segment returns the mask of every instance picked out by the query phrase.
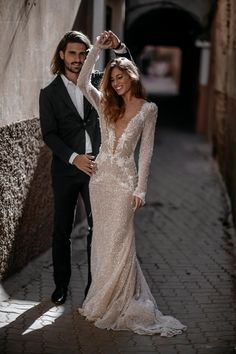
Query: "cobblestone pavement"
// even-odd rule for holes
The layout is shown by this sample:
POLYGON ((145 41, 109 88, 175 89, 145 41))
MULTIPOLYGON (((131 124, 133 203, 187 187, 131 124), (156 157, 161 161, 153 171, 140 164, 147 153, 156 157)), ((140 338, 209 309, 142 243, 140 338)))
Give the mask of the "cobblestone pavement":
POLYGON ((0 311, 0 353, 5 354, 29 353, 50 354, 70 354, 79 353, 92 354, 101 353, 108 354, 129 353, 146 354, 150 353, 167 354, 223 354, 236 353, 236 303, 235 298, 236 286, 236 238, 232 226, 230 207, 225 189, 216 166, 210 156, 210 146, 202 136, 159 128, 157 132, 157 141, 153 158, 146 206, 137 212, 135 220, 137 251, 142 268, 160 309, 163 313, 175 316, 188 326, 187 333, 171 338, 165 338, 158 336, 140 336, 127 331, 119 332, 99 330, 82 318, 77 312, 82 300, 87 267, 86 262, 85 241, 83 235, 86 229, 82 227, 79 237, 74 231, 73 242, 73 269, 68 300, 64 306, 54 308, 50 300, 50 295, 53 290, 51 256, 50 250, 32 262, 19 273, 2 283, 0 311))

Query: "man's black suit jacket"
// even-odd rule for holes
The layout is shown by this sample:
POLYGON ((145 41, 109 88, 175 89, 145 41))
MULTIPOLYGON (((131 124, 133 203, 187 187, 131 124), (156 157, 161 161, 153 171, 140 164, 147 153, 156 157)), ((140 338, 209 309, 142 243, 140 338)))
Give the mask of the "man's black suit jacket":
MULTIPOLYGON (((99 122, 97 112, 84 96, 84 119, 82 119, 72 101, 60 75, 58 75, 50 84, 40 91, 39 107, 40 111, 40 122, 43 139, 46 144, 51 150, 53 154, 52 163, 52 175, 84 175, 84 173, 68 162, 73 152, 80 154, 85 154, 85 129, 90 136, 92 144, 92 153, 95 157, 98 154, 101 141, 99 122)), ((92 74, 91 80, 93 85, 97 87, 102 77, 103 73, 96 71, 92 74)), ((121 54, 116 54, 116 57, 123 56, 131 60, 133 59, 127 47, 126 52, 121 54)))
MULTIPOLYGON (((39 107, 40 109, 40 122, 43 139, 47 146, 51 149, 53 154, 52 163, 52 173, 55 175, 67 175, 82 174, 84 173, 69 163, 69 159, 73 152, 80 154, 85 154, 85 128, 91 139, 92 145, 92 154, 97 155, 101 141, 99 123, 96 111, 84 96, 84 119, 82 119, 73 103, 60 75, 58 75, 49 85, 40 91, 39 107)), ((92 81, 96 87, 101 78, 102 73, 97 71, 93 74, 92 81)))

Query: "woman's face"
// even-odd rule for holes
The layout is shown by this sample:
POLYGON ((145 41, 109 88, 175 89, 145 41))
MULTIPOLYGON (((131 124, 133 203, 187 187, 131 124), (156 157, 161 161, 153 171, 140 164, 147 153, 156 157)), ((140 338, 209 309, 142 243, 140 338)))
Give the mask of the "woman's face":
POLYGON ((122 96, 129 92, 131 88, 131 83, 132 83, 131 79, 128 74, 117 67, 114 67, 111 71, 111 85, 118 95, 122 96))

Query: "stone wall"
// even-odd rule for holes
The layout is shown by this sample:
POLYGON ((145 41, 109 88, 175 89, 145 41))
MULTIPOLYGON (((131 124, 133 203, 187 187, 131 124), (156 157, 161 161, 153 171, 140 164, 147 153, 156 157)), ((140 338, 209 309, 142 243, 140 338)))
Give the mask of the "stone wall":
POLYGON ((236 225, 236 116, 236 87, 235 83, 236 75, 236 2, 233 0, 218 0, 216 13, 212 30, 212 46, 211 61, 210 94, 209 117, 209 130, 210 138, 213 143, 213 153, 219 163, 220 169, 226 183, 231 200, 235 225, 236 225))
POLYGON ((30 260, 44 251, 51 245, 52 221, 52 195, 50 179, 50 172, 51 154, 42 141, 39 121, 36 117, 35 119, 18 122, 0 128, 0 134, 1 138, 0 145, 0 225, 0 277, 3 278, 18 270, 30 260))

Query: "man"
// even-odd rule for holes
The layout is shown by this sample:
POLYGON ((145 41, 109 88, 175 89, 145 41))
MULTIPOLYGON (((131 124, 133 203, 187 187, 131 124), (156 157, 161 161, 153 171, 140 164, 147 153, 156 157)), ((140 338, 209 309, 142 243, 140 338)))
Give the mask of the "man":
MULTIPOLYGON (((40 121, 43 139, 46 144, 51 150, 53 154, 51 171, 52 175, 52 185, 54 197, 54 226, 52 246, 53 272, 55 285, 56 287, 51 297, 52 302, 58 305, 63 304, 66 300, 71 273, 71 241, 70 237, 72 229, 77 201, 80 193, 84 203, 89 227, 87 239, 88 273, 88 280, 85 291, 86 296, 91 282, 90 261, 90 250, 92 234, 92 219, 88 186, 90 175, 95 172, 96 166, 92 161, 98 152, 100 144, 100 131, 96 111, 82 94, 76 83, 81 67, 86 59, 86 55, 91 45, 87 36, 80 32, 74 31, 69 31, 63 37, 58 45, 51 64, 51 72, 57 76, 49 85, 40 91, 40 121)), ((115 54, 130 58, 129 52, 124 45, 113 32, 109 31, 109 40, 112 44, 111 48, 115 50, 115 54)), ((102 74, 95 70, 92 80, 95 86, 99 84, 102 74)))

